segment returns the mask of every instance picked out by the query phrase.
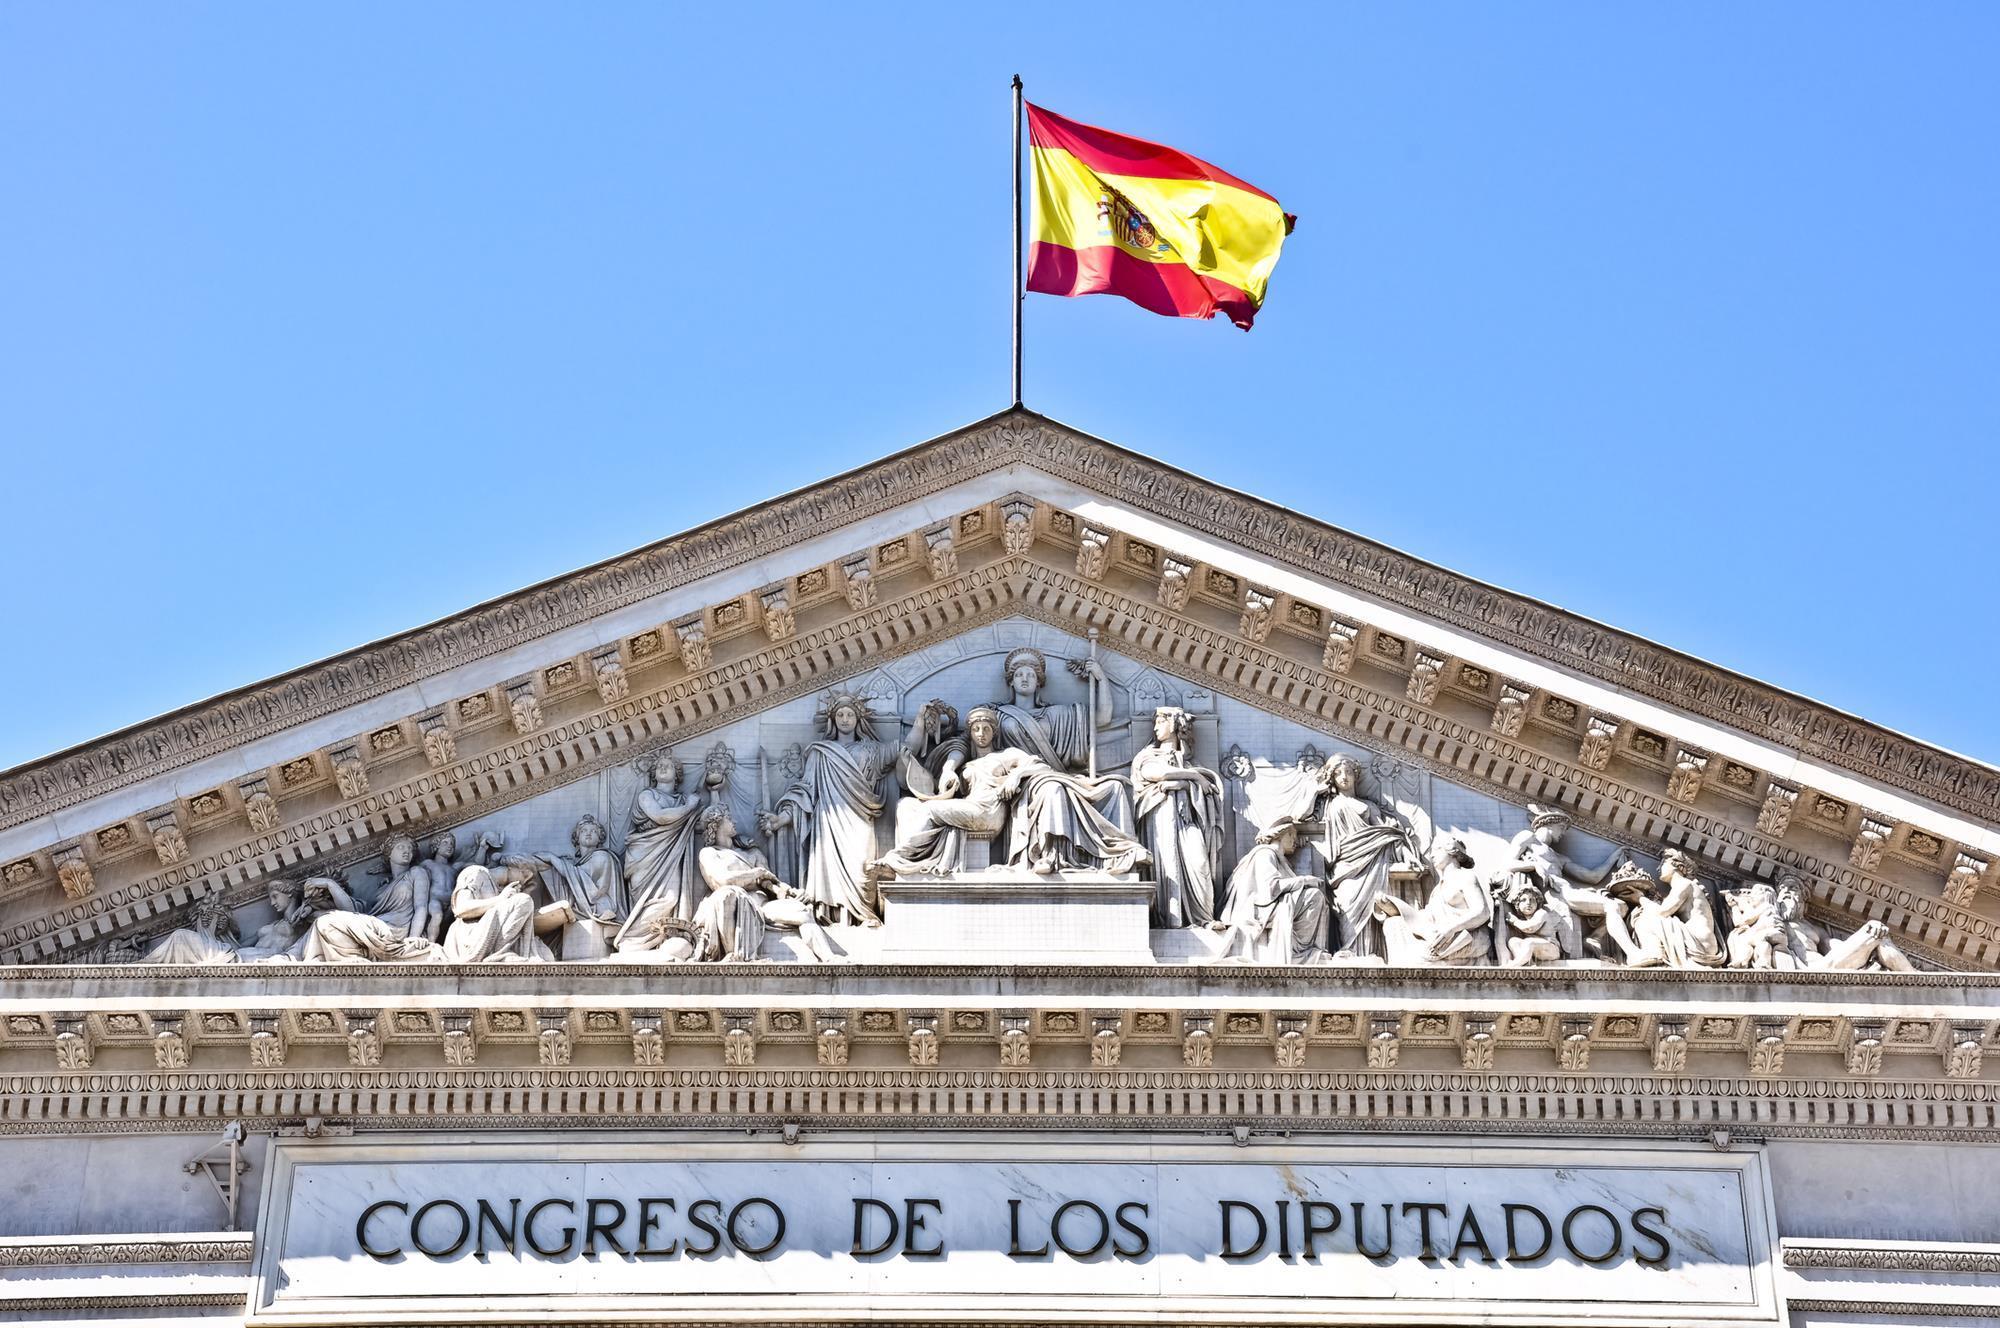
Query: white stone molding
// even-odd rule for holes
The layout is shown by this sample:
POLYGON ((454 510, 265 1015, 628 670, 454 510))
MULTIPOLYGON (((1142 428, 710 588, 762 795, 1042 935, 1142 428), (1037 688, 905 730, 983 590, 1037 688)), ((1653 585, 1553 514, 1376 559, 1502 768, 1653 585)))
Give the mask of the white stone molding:
POLYGON ((186 1018, 179 1015, 156 1015, 151 1018, 153 1051, 157 1067, 163 1070, 185 1069, 189 1063, 189 1048, 185 1030, 186 1018))
POLYGON ((1944 896, 1947 902, 1962 907, 1970 906, 1985 882, 1990 879, 1990 860, 1960 851, 1956 856, 1953 870, 1948 878, 1944 896))
POLYGON ((1986 1031, 1977 1025, 1955 1025, 1950 1028, 1943 1054, 1944 1070, 1947 1078, 1965 1080, 1980 1079, 1983 1069, 1983 1049, 1986 1031))
POLYGON ((612 705, 626 698, 630 692, 630 682, 619 647, 614 644, 593 652, 590 658, 594 684, 602 704, 612 705))
POLYGON ((93 1033, 88 1020, 81 1014, 56 1015, 53 1026, 55 1061, 57 1068, 67 1070, 86 1070, 91 1068, 95 1046, 93 1033))
MULTIPOLYGON (((252 1257, 252 1238, 245 1232, 194 1232, 117 1235, 0 1237, 0 1268, 107 1266, 162 1264, 247 1263, 252 1257)), ((18 1303, 11 1297, 5 1303, 12 1306, 18 1303)), ((234 1298, 241 1303, 240 1291, 234 1298)))
POLYGON ((1686 746, 1678 747, 1674 766, 1668 777, 1667 795, 1679 803, 1693 804, 1701 792, 1704 777, 1710 758, 1708 753, 1686 746))
POLYGON ((697 617, 674 624, 673 630, 679 656, 686 671, 692 674, 704 673, 711 667, 713 660, 712 648, 702 618, 697 617))
POLYGON ((1030 1064, 1032 1051, 1031 1032, 1032 1016, 1027 1012, 1010 1011, 1000 1014, 999 1063, 1006 1068, 1023 1068, 1030 1064))
POLYGON ((820 1011, 815 1016, 815 1050, 817 1063, 822 1067, 843 1068, 849 1063, 850 1044, 848 1030, 849 1018, 843 1011, 820 1011))
POLYGON ((1191 1069, 1204 1069, 1213 1065, 1215 1015, 1210 1011, 1182 1013, 1182 1059, 1185 1066, 1191 1069))
MULTIPOLYGON (((1306 1064, 1308 1018, 1301 1014, 1280 1014, 1275 1021, 1274 1055, 1277 1066, 1282 1069, 1300 1069, 1306 1064)), ((1394 1028, 1382 1032, 1380 1049, 1372 1039, 1368 1051, 1370 1069, 1393 1069, 1396 1052, 1396 1037, 1394 1028), (1386 1064, 1377 1064, 1377 1060, 1385 1060, 1386 1064)), ((1376 1022, 1383 1025, 1392 1022, 1385 1019, 1376 1022)))
POLYGON ((1121 1014, 1097 1015, 1092 1017, 1092 1038, 1090 1048, 1090 1058, 1093 1068, 1110 1069, 1118 1067, 1121 1061, 1123 1018, 1121 1014))
POLYGON ((174 812, 170 809, 147 816, 146 825, 152 846, 161 865, 170 867, 186 860, 189 853, 187 840, 174 812))
POLYGON ((527 678, 508 684, 505 690, 509 714, 515 731, 522 735, 532 734, 543 726, 544 717, 539 697, 536 693, 533 678, 527 678))
POLYGON ((736 1010, 723 1012, 724 1031, 722 1045, 724 1064, 732 1066, 747 1066, 756 1064, 758 1042, 755 1011, 736 1010))
POLYGON ((268 834, 277 830, 282 822, 278 803, 270 792, 268 779, 259 777, 243 781, 238 786, 245 814, 253 834, 268 834))
POLYGON ((1801 789, 1774 779, 1768 782, 1764 799, 1759 811, 1756 824, 1759 831, 1774 838, 1782 838, 1787 833, 1801 789))
POLYGON ((1689 1021, 1683 1018, 1661 1018, 1655 1021, 1651 1046, 1652 1063, 1655 1070, 1661 1073, 1676 1075, 1684 1073, 1687 1065, 1689 1021))
POLYGON ((1527 684, 1504 678, 1500 685, 1500 693, 1491 721, 1492 731, 1502 737, 1518 738, 1522 733, 1534 689, 1527 684))
POLYGON ((629 1021, 633 1065, 643 1067, 656 1067, 664 1064, 665 1025, 663 1015, 656 1011, 641 1010, 632 1012, 629 1021))
POLYGON ((1418 647, 1415 651, 1415 662, 1406 682, 1405 694, 1410 701, 1426 707, 1436 705, 1442 676, 1448 662, 1444 655, 1418 647))
POLYGON ((428 762, 433 769, 449 766, 457 759, 457 749, 455 737, 449 727, 445 713, 440 710, 419 718, 418 724, 422 745, 428 762))
POLYGON ((569 1012, 566 1008, 546 1008, 535 1011, 537 1058, 543 1066, 559 1068, 568 1066, 572 1061, 573 1043, 570 1029, 569 1012))
POLYGON ((906 1047, 909 1063, 917 1067, 933 1067, 938 1064, 940 1043, 937 1028, 937 1015, 933 1012, 909 1012, 905 1017, 907 1028, 906 1047))
POLYGON ((1895 831, 1893 821, 1879 813, 1864 811, 1860 818, 1859 827, 1851 847, 1849 857, 1850 864, 1862 871, 1873 872, 1880 868, 1884 848, 1895 831))
POLYGON ((277 1011, 252 1011, 248 1018, 249 1038, 248 1042, 249 1064, 256 1069, 272 1069, 284 1067, 286 1052, 286 1035, 282 1017, 277 1011))
POLYGON ((1035 535, 1034 521, 1036 505, 1032 499, 1016 497, 1000 504, 1003 546, 1007 555, 1017 557, 1026 555, 1033 546, 1035 535))
POLYGON ((1621 726, 1616 719, 1593 711, 1589 716, 1579 747, 1578 762, 1585 770, 1602 771, 1608 768, 1615 750, 1615 738, 1621 726))
POLYGON ((851 609, 857 612, 873 607, 877 599, 877 591, 869 562, 866 555, 848 560, 842 564, 843 574, 843 593, 851 609))
POLYGON ((361 758, 359 746, 351 743, 331 750, 328 758, 341 798, 353 800, 365 796, 369 790, 368 774, 361 758))
POLYGON ((791 605, 789 589, 783 584, 763 590, 759 596, 763 627, 767 638, 774 643, 782 643, 797 634, 796 617, 791 605))
MULTIPOLYGON (((1397 1068, 1400 1057, 1401 1039, 1401 1020, 1395 1017, 1379 1017, 1370 1021, 1370 1034, 1367 1046, 1367 1065, 1370 1070, 1391 1070, 1397 1068)), ((1281 1030, 1280 1035, 1281 1047, 1286 1034, 1281 1030)))
POLYGON ((1075 566, 1078 575, 1092 581, 1102 580, 1108 567, 1110 539, 1110 533, 1086 525, 1079 532, 1075 566))
POLYGON ((1572 1074, 1588 1070, 1593 1022, 1590 1018, 1566 1018, 1559 1022, 1558 1062, 1561 1069, 1572 1074))
POLYGON ((1346 674, 1351 671, 1356 655, 1357 642, 1362 630, 1362 625, 1333 616, 1329 620, 1327 637, 1323 647, 1322 668, 1332 674, 1346 674))
POLYGON ((936 580, 945 580, 956 575, 958 570, 958 553, 951 525, 947 524, 924 532, 926 557, 931 576, 936 580))
POLYGON ((1849 1073, 1859 1076, 1879 1076, 1884 1068, 1884 1041, 1887 1025, 1880 1021, 1854 1022, 1849 1027, 1846 1060, 1849 1073))
POLYGON ((1238 626, 1238 633, 1247 640, 1260 643, 1268 638, 1275 619, 1275 594, 1252 586, 1246 586, 1238 626))
POLYGON ((1156 590, 1156 598, 1161 606, 1170 611, 1179 612, 1185 609, 1189 601, 1194 566, 1190 561, 1171 555, 1165 555, 1161 561, 1161 577, 1156 590))
POLYGON ((79 844, 70 844, 57 847, 51 856, 65 897, 71 900, 86 899, 95 889, 94 873, 79 844))

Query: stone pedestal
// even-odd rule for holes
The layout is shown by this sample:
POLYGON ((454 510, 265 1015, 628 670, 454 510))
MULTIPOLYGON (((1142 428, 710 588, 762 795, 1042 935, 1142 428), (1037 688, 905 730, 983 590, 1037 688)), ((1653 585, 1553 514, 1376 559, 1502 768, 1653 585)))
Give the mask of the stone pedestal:
POLYGON ((908 878, 883 883, 880 888, 885 911, 879 951, 880 962, 953 963, 1154 964, 1149 942, 1150 908, 1155 886, 1134 876, 1079 872, 1044 877, 1023 870, 1004 868, 957 876, 908 878))

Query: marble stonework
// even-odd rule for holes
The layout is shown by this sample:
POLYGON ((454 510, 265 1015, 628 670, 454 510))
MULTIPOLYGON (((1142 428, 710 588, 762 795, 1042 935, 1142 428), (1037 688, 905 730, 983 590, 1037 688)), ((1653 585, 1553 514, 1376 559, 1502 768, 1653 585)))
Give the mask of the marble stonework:
MULTIPOLYGON (((685 1320, 1662 1325, 2000 1322, 2000 1254, 1989 1221, 2000 1156, 2000 772, 1409 557, 1017 410, 649 548, 0 776, 0 1165, 16 1183, 0 1214, 0 1312, 10 1321, 227 1325, 685 1320), (370 1256, 355 1245, 356 1202, 495 1197, 609 1200, 560 1254, 370 1256), (786 1239, 766 1252, 628 1257, 646 1198, 662 1237, 701 1240, 688 1199, 712 1220, 759 1196, 786 1213, 786 1239), (1506 1254, 1506 1203, 1619 1215, 1617 1257, 1506 1254), (1030 1255, 1072 1198, 1112 1216, 1104 1249, 1030 1255), (1245 1259, 1223 1257, 1220 1198, 1237 1199, 1277 1225, 1245 1259), (861 1240, 923 1214, 913 1245, 855 1255, 854 1199, 872 1199, 861 1240), (1642 1209, 1673 1256, 1640 1259, 1642 1209), (1365 1255, 1389 1202, 1390 1253, 1365 1255), (1423 1257, 1423 1213, 1452 1248, 1423 1257), (1302 1250, 1307 1215, 1342 1220, 1302 1250)), ((745 1246, 775 1234, 773 1209, 742 1209, 745 1246)), ((1072 1205, 1062 1239, 1091 1245, 1091 1209, 1072 1205)))
POLYGON ((469 1318, 611 1301, 668 1313, 687 1296, 724 1315, 756 1311, 782 1295, 794 1309, 898 1318, 982 1302, 998 1318, 1031 1317, 1058 1303, 1092 1313, 1179 1312, 1237 1320, 1282 1303, 1286 1311, 1404 1321, 1473 1304, 1492 1321, 1534 1322, 1587 1310, 1633 1324, 1776 1323, 1771 1227, 1760 1155, 1599 1144, 1590 1164, 1540 1146, 1318 1143, 1247 1151, 1164 1138, 1146 1143, 963 1142, 899 1137, 771 1151, 690 1140, 678 1144, 362 1145, 282 1149, 264 1222, 259 1318, 380 1313, 416 1301, 469 1318), (1431 1204, 1432 1246, 1425 1246, 1422 1204, 1431 1204), (1304 1254, 1308 1210, 1315 1225, 1312 1256, 1304 1254), (534 1225, 502 1231, 541 1206, 534 1225), (1223 1198, 1235 1201, 1224 1232, 1223 1198))

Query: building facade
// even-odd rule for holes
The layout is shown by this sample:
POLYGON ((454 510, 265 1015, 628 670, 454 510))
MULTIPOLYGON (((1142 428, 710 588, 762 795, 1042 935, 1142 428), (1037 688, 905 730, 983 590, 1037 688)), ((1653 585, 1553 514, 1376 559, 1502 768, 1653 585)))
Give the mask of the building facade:
POLYGON ((1017 409, 615 560, 0 775, 0 1162, 15 1180, 0 1216, 0 1308, 11 1321, 248 1324, 728 1323, 1769 1325, 2000 1322, 2000 1144, 1989 1050, 2000 1027, 2000 771, 1418 560, 1017 409))

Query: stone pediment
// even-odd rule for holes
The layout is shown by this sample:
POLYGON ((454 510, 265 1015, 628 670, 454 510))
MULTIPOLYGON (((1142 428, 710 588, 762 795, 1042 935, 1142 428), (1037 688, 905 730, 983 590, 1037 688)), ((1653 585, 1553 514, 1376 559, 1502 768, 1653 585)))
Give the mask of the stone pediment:
POLYGON ((991 634, 1006 623, 1074 659, 1094 628, 1131 716, 1153 695, 1214 719, 1206 764, 1222 767, 1231 747, 1271 771, 1346 749, 1491 806, 1495 836, 1532 803, 1562 807, 1605 851, 1685 849, 1703 872, 1737 880, 1800 876, 1818 916, 1845 927, 1878 922, 1912 955, 1933 966, 1990 969, 2000 964, 1991 897, 2000 773, 1571 615, 1461 577, 1017 410, 624 557, 0 775, 0 953, 17 964, 82 959, 122 936, 158 936, 204 894, 249 902, 274 878, 337 873, 379 856, 389 834, 472 826, 595 781, 608 820, 634 756, 671 747, 685 760, 720 741, 740 763, 750 745, 723 736, 790 707, 787 725, 809 740, 803 712, 834 686, 892 691, 902 721, 937 667, 1014 644, 991 634), (1234 723, 1264 742, 1223 742, 1234 723))

